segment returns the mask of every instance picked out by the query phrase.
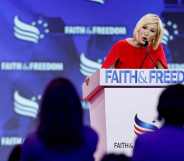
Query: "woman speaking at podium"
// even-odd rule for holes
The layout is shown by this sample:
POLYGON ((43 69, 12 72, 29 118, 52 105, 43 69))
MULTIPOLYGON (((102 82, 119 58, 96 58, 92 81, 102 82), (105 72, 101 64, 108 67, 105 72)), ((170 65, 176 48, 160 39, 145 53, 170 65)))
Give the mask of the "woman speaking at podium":
POLYGON ((138 21, 136 25, 133 33, 133 37, 121 40, 115 43, 111 49, 102 65, 102 68, 122 68, 143 69, 155 69, 153 68, 162 69, 167 69, 168 67, 166 58, 161 42, 163 34, 163 27, 162 23, 160 19, 157 15, 149 13, 145 15, 138 21))

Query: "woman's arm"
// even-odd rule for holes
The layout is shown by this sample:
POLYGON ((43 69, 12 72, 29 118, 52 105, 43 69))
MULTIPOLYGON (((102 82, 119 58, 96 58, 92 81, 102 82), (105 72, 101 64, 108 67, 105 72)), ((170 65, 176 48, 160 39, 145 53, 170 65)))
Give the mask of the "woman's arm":
POLYGON ((120 43, 122 42, 118 41, 120 42, 117 42, 113 45, 111 49, 107 55, 107 56, 104 61, 102 65, 102 68, 115 68, 115 66, 119 56, 119 51, 120 43))

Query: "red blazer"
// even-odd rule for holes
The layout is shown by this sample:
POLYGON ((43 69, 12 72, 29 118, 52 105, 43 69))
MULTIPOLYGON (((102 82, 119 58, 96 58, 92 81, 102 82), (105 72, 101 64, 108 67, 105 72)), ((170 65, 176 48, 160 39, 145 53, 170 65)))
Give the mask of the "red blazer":
POLYGON ((159 46, 155 51, 152 46, 144 47, 135 47, 128 43, 127 40, 121 40, 119 41, 113 45, 112 49, 111 49, 102 65, 102 68, 109 68, 112 66, 114 66, 114 68, 127 68, 138 69, 142 68, 147 69, 151 69, 155 68, 158 62, 159 61, 166 70, 168 67, 167 62, 163 48, 161 44, 159 46))

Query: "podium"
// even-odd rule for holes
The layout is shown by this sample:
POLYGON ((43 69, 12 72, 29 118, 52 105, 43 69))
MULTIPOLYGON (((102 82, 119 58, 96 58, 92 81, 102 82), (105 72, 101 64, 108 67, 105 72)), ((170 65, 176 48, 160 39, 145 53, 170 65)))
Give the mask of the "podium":
POLYGON ((99 136, 99 141, 95 155, 96 161, 100 160, 103 154, 111 152, 119 153, 123 153, 131 157, 133 149, 135 140, 137 136, 143 133, 148 131, 152 131, 157 129, 161 127, 161 122, 157 121, 157 113, 156 109, 158 101, 159 96, 163 89, 168 85, 175 83, 184 83, 184 74, 183 70, 157 70, 141 69, 137 70, 123 69, 101 69, 84 81, 83 86, 83 98, 89 102, 90 122, 91 127, 95 129, 99 136))

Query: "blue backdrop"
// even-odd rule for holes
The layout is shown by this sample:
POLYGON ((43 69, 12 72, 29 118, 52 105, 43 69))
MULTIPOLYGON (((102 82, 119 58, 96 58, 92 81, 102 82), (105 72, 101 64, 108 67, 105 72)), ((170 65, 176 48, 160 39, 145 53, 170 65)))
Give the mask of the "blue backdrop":
MULTIPOLYGON (((184 49, 184 25, 182 20, 184 17, 184 1, 178 0, 139 0, 138 2, 135 0, 47 0, 43 1, 31 0, 1 0, 0 11, 0 75, 1 79, 0 90, 0 155, 1 161, 5 161, 12 146, 23 141, 23 139, 34 127, 38 110, 38 106, 41 95, 46 84, 55 77, 60 76, 64 76, 70 79, 76 85, 78 92, 82 95, 81 89, 82 83, 85 77, 90 75, 100 68, 101 63, 114 42, 120 39, 131 36, 135 24, 140 17, 149 12, 159 14, 165 25, 165 33, 163 41, 168 60, 170 64, 169 68, 178 68, 183 67, 184 58, 182 52, 184 49)), ((88 112, 84 103, 84 112, 88 112)))

